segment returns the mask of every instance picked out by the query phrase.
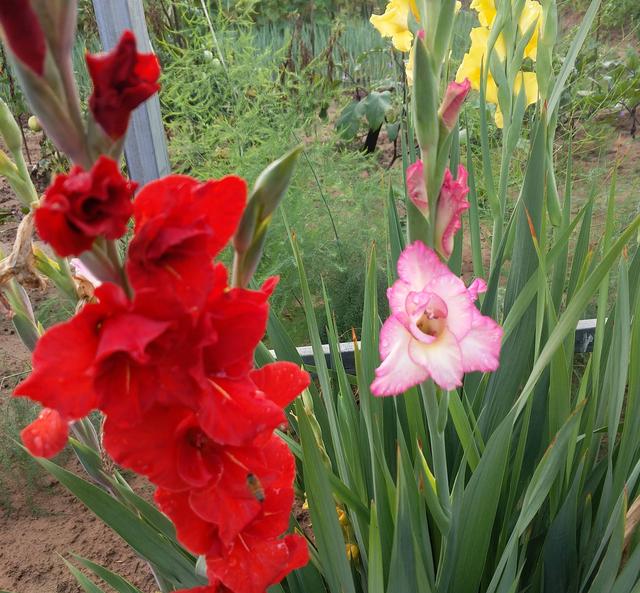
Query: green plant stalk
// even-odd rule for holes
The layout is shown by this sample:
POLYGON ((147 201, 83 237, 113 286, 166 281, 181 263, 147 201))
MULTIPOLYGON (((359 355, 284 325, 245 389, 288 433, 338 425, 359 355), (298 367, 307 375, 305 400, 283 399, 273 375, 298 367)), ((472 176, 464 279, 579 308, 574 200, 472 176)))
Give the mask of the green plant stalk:
POLYGON ((226 62, 225 61, 223 53, 213 26, 213 23, 207 6, 205 0, 201 0, 201 4, 213 41, 221 63, 227 75, 229 74, 226 62))
POLYGON ((436 487, 439 501, 446 516, 450 517, 451 509, 449 483, 444 426, 439 426, 442 422, 438 420, 440 415, 435 386, 431 379, 421 384, 421 391, 428 423, 434 470, 434 474, 436 481, 436 487))

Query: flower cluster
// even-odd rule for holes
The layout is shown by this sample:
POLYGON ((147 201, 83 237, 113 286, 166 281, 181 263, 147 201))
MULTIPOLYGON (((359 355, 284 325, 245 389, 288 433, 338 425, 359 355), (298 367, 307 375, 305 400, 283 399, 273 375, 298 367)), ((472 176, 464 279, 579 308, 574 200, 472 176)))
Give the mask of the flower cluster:
MULTIPOLYGON (((273 431, 286 421, 283 410, 310 382, 307 374, 291 363, 278 362, 254 371, 253 352, 266 329, 268 298, 277 282, 269 279, 257 292, 228 286, 225 266, 211 263, 235 231, 245 205, 246 184, 236 176, 201 184, 186 176, 173 175, 145 186, 132 204, 135 228, 125 268, 133 297, 113 283, 102 283, 95 291, 96 301, 85 306, 69 321, 53 327, 41 337, 33 356, 33 374, 16 388, 16 395, 29 397, 46 407, 41 417, 23 431, 24 442, 33 454, 50 457, 58 452, 66 442, 69 423, 99 409, 106 417, 103 440, 106 451, 120 464, 148 477, 157 487, 157 504, 175 522, 180 540, 194 553, 206 555, 212 591, 256 593, 281 580, 289 571, 307 563, 307 548, 301 536, 279 537, 287 529, 293 498, 294 460, 286 445, 273 431)), ((82 173, 72 198, 82 205, 102 171, 99 162, 91 173, 82 173)), ((57 224, 56 238, 66 246, 86 225, 57 224)), ((102 207, 121 198, 115 190, 95 210, 109 217, 118 219, 121 209, 102 207)), ((56 214, 71 219, 88 208, 74 207, 56 214)))
MULTIPOLYGON (((274 277, 255 290, 229 286, 226 267, 214 260, 236 232, 247 203, 247 183, 235 176, 201 183, 187 176, 172 175, 146 185, 133 200, 136 185, 125 178, 113 158, 88 154, 82 159, 92 166, 74 166, 68 174, 56 176, 35 212, 36 229, 60 256, 79 255, 85 278, 97 277, 84 305, 72 319, 51 328, 39 339, 33 354, 33 373, 15 389, 15 396, 29 397, 45 406, 39 417, 21 432, 24 444, 35 456, 52 457, 66 445, 71 424, 98 409, 104 416, 103 446, 117 463, 147 477, 156 487, 155 502, 174 521, 179 540, 193 553, 205 556, 210 584, 201 590, 210 593, 261 593, 309 560, 305 538, 287 534, 293 501, 294 459, 286 444, 273 431, 287 421, 283 409, 309 385, 309 375, 292 363, 279 362, 254 370, 254 351, 266 329, 269 297, 278 282, 274 277), (134 231, 123 266, 112 242, 125 234, 133 217, 134 231)), ((158 90, 159 67, 155 56, 137 53, 135 37, 127 31, 112 53, 86 57, 95 88, 89 102, 93 127, 100 125, 101 146, 118 146, 127 129, 132 109, 158 90)), ((37 51, 13 44, 15 55, 38 73, 41 69, 37 51)), ((31 22, 16 22, 0 8, 0 22, 10 40, 31 22)))
POLYGON ((486 284, 481 280, 476 280, 468 287, 439 259, 438 255, 418 240, 405 249, 398 261, 398 281, 387 291, 392 316, 384 322, 380 336, 380 354, 383 362, 376 371, 376 378, 370 387, 377 396, 396 395, 430 378, 443 389, 452 390, 462 385, 463 374, 474 371, 490 372, 497 369, 503 332, 501 327, 489 317, 483 316, 475 306, 479 293, 486 291, 486 284))
MULTIPOLYGON (((488 60, 488 43, 497 13, 495 0, 473 0, 470 7, 477 11, 481 26, 471 30, 471 47, 464 57, 456 76, 458 82, 468 79, 475 90, 480 90, 483 66, 488 60)), ((518 20, 518 31, 522 37, 530 32, 530 38, 524 49, 524 57, 535 61, 537 57, 537 52, 542 13, 542 5, 536 0, 526 0, 518 20)), ((538 98, 538 84, 535 72, 519 71, 515 77, 513 92, 516 98, 520 93, 524 86, 525 106, 535 104, 538 98)), ((504 117, 498 99, 498 86, 490 70, 486 82, 486 101, 497 105, 495 120, 498 127, 502 128, 504 124, 504 117)), ((500 33, 494 47, 494 51, 500 63, 504 63, 507 57, 507 49, 504 35, 500 33)))

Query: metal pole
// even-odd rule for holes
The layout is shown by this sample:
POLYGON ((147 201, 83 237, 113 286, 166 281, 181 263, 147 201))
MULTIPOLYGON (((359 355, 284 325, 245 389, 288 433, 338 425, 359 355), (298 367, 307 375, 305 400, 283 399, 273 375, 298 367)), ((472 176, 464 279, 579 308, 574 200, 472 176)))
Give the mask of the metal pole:
MULTIPOLYGON (((165 134, 160 109, 159 97, 155 95, 133 112, 125 143, 125 158, 130 178, 142 185, 171 173, 165 134)), ((153 51, 147 30, 142 0, 93 0, 93 3, 98 29, 104 50, 109 50, 115 46, 124 30, 129 29, 136 35, 139 51, 148 53, 153 51)))

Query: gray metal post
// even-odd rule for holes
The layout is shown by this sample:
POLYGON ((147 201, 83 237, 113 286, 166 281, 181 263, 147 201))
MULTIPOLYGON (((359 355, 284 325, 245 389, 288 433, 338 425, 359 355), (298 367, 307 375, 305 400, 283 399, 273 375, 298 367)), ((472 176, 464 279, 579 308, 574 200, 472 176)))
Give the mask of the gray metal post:
MULTIPOLYGON (((155 95, 137 109, 133 114, 125 142, 125 157, 130 178, 142 185, 170 173, 170 166, 158 95, 155 95)), ((115 46, 124 30, 129 28, 136 35, 139 51, 147 53, 153 51, 147 30, 142 0, 93 0, 96 19, 102 44, 105 50, 109 50, 115 46)))

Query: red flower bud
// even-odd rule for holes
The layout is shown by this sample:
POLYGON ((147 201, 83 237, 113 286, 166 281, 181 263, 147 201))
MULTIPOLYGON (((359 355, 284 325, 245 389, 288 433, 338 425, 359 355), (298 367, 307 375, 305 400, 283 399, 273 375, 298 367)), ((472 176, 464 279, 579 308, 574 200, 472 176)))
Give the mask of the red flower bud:
POLYGON ((471 82, 466 78, 462 83, 452 82, 448 85, 443 102, 439 111, 439 115, 444 125, 449 131, 453 129, 457 121, 462 105, 471 89, 471 82))
POLYGON ((116 47, 110 52, 98 55, 87 54, 86 58, 88 69, 94 85, 94 90, 89 101, 91 111, 96 121, 111 138, 116 140, 126 133, 131 112, 160 89, 158 82, 160 71, 159 62, 154 54, 141 54, 136 51, 136 40, 132 31, 125 31, 116 47))
POLYGON ((37 75, 42 76, 44 71, 44 64, 46 53, 46 45, 44 33, 36 14, 28 0, 1 0, 0 5, 0 23, 5 41, 11 51, 18 60, 34 71, 37 75))
POLYGON ((34 456, 50 458, 61 452, 68 440, 68 424, 57 411, 45 407, 35 421, 22 430, 21 435, 23 441, 26 447, 34 456))
POLYGON ((45 193, 43 201, 35 214, 36 227, 41 238, 50 244, 60 256, 78 255, 90 248, 97 237, 102 236, 112 240, 121 237, 126 231, 128 221, 133 211, 131 200, 136 184, 123 177, 116 162, 102 155, 89 172, 76 165, 68 174, 58 175, 45 193))

